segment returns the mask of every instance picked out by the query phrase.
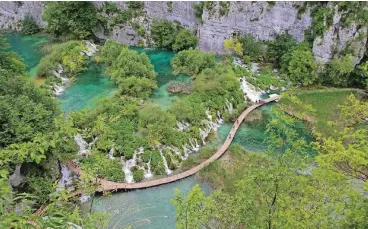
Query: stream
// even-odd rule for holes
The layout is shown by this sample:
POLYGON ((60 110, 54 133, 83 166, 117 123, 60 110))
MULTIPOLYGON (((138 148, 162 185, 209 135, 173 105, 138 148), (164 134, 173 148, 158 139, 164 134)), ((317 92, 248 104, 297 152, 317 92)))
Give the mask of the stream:
MULTIPOLYGON (((175 228, 175 209, 169 202, 174 196, 175 187, 179 189, 186 194, 195 184, 199 184, 206 193, 210 193, 212 189, 207 183, 201 182, 194 176, 173 183, 147 189, 137 190, 126 192, 116 193, 110 196, 100 196, 96 198, 92 210, 101 211, 105 211, 112 214, 112 218, 109 223, 109 228, 124 228, 130 224, 132 228, 149 229, 168 229, 175 228)), ((98 102, 99 98, 112 95, 117 89, 116 85, 108 78, 104 76, 102 67, 94 64, 90 63, 87 70, 78 76, 75 81, 68 86, 62 94, 58 96, 61 108, 64 112, 68 112, 81 109, 85 107, 91 107, 98 102)), ((155 70, 158 74, 157 78, 158 88, 150 98, 152 102, 160 106, 164 109, 168 108, 175 100, 180 99, 181 95, 173 95, 166 90, 167 84, 170 80, 175 80, 187 82, 192 79, 186 75, 173 76, 170 61, 175 54, 173 52, 157 49, 146 49, 133 47, 132 49, 146 53, 154 66, 155 70)), ((255 120, 242 124, 234 139, 234 143, 240 144, 246 151, 259 152, 263 151, 268 147, 263 141, 264 137, 264 133, 270 113, 270 109, 275 104, 269 104, 260 108, 261 112, 255 120)), ((25 36, 17 34, 6 34, 5 36, 12 46, 11 50, 16 52, 23 57, 31 78, 35 79, 35 68, 42 57, 38 47, 42 44, 48 41, 47 37, 39 35, 29 36, 25 36)), ((231 129, 233 123, 224 123, 218 128, 216 145, 221 145, 225 140, 227 135, 231 129)), ((89 202, 82 205, 82 209, 86 209, 90 206, 89 202)), ((305 127, 301 125, 301 131, 305 131, 305 127)))

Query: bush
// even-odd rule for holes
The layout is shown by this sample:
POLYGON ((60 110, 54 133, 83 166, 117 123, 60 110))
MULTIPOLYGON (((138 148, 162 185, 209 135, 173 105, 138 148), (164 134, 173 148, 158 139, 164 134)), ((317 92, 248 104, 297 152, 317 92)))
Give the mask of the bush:
POLYGON ((297 42, 291 35, 287 34, 281 34, 283 35, 278 35, 275 40, 270 42, 268 45, 267 52, 269 60, 271 60, 278 68, 280 65, 281 57, 285 54, 289 52, 291 50, 296 46, 297 46, 297 42))
POLYGON ((179 52, 173 59, 172 58, 171 64, 173 68, 173 74, 176 75, 181 74, 179 73, 186 74, 192 76, 194 76, 198 74, 203 70, 207 68, 211 68, 215 66, 216 64, 215 57, 213 53, 205 53, 200 51, 194 50, 187 50, 179 52))
POLYGON ((175 51, 179 51, 188 49, 193 48, 193 49, 196 47, 197 43, 197 39, 195 35, 193 35, 189 29, 183 29, 177 34, 175 38, 175 42, 173 43, 172 48, 175 51))
POLYGON ((66 75, 70 76, 74 76, 86 69, 87 61, 88 61, 88 57, 80 53, 87 48, 85 46, 81 41, 70 41, 65 43, 54 45, 48 50, 52 52, 46 56, 42 58, 38 66, 37 65, 36 75, 40 77, 47 77, 53 74, 52 71, 57 69, 59 64, 61 64, 66 75))
POLYGON ((84 1, 76 1, 72 2, 49 2, 47 3, 43 12, 42 19, 47 22, 47 26, 46 30, 52 34, 57 38, 62 37, 69 39, 87 39, 93 37, 93 30, 98 26, 97 14, 96 10, 92 2, 84 1))
POLYGON ((155 20, 152 25, 151 34, 156 46, 160 47, 165 48, 171 49, 173 44, 175 41, 175 37, 177 33, 177 31, 173 23, 172 23, 167 20, 155 20))
POLYGON ((303 43, 292 49, 292 51, 283 55, 281 59, 281 70, 286 73, 290 81, 298 84, 302 84, 304 86, 310 85, 314 83, 318 77, 317 72, 318 66, 314 58, 312 51, 307 43, 303 43))
POLYGON ((137 170, 133 172, 133 177, 134 181, 139 182, 143 180, 144 178, 144 170, 140 169, 137 169, 137 170))
POLYGON ((242 44, 243 49, 243 53, 244 55, 248 55, 251 59, 255 61, 263 59, 265 54, 265 48, 263 43, 259 41, 258 41, 253 37, 250 35, 246 35, 239 39, 242 44))
POLYGON ((37 33, 41 30, 40 29, 38 25, 33 18, 29 15, 27 15, 21 22, 21 33, 29 35, 37 33))

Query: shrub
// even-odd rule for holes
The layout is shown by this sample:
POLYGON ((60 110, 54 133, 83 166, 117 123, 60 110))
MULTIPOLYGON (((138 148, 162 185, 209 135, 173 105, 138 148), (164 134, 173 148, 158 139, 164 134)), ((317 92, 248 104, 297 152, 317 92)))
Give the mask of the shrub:
POLYGON ((144 170, 140 169, 137 169, 137 170, 133 172, 133 177, 134 181, 139 182, 143 180, 144 178, 144 170))
POLYGON ((175 51, 179 51, 188 49, 193 48, 193 49, 196 47, 197 43, 197 39, 195 35, 193 35, 189 29, 183 29, 177 34, 175 38, 175 42, 173 43, 172 48, 175 51))
POLYGON ((243 53, 244 55, 248 55, 252 60, 260 60, 264 58, 265 50, 264 44, 262 42, 258 41, 253 37, 250 35, 246 35, 239 39, 242 44, 243 49, 243 53))
POLYGON ((21 22, 21 33, 29 35, 37 33, 41 30, 40 29, 38 25, 34 19, 29 15, 27 15, 21 22))
POLYGON ((173 75, 177 75, 181 73, 186 74, 192 76, 194 76, 198 74, 203 70, 207 68, 211 68, 215 66, 216 64, 215 57, 213 53, 205 53, 200 51, 194 50, 186 50, 180 52, 172 59, 171 64, 173 68, 173 75))
POLYGON ((171 49, 173 44, 175 40, 175 37, 177 33, 176 29, 173 23, 172 23, 167 20, 157 20, 153 22, 151 32, 152 37, 156 45, 156 46, 171 49))
POLYGON ((278 35, 275 40, 271 41, 268 45, 267 50, 268 58, 278 67, 279 67, 281 59, 282 56, 287 53, 293 48, 297 46, 297 42, 291 35, 287 34, 281 34, 283 35, 278 35))

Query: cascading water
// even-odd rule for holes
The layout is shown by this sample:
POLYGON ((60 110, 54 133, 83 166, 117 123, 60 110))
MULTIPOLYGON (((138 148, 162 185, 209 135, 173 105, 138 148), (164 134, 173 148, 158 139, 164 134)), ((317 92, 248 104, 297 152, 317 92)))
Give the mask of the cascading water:
POLYGON ((160 150, 160 154, 162 158, 164 165, 166 174, 169 175, 173 172, 169 169, 169 168, 165 157, 162 152, 162 150, 160 150))
POLYGON ((133 177, 133 173, 131 172, 131 168, 136 165, 137 151, 134 151, 133 158, 125 162, 124 161, 122 156, 121 161, 123 166, 123 170, 125 174, 125 181, 128 183, 133 183, 134 181, 133 177))
POLYGON ((53 71, 53 73, 55 76, 61 80, 61 85, 54 84, 54 94, 57 96, 61 95, 62 93, 65 89, 66 84, 69 82, 69 79, 65 77, 62 76, 63 70, 63 68, 61 64, 59 64, 58 67, 58 69, 53 71))
POLYGON ((113 148, 111 148, 108 155, 109 155, 109 159, 114 159, 114 157, 115 149, 113 148))
POLYGON ((149 163, 146 163, 147 166, 147 170, 144 170, 144 177, 147 179, 152 177, 153 175, 151 171, 151 167, 150 165, 151 161, 151 157, 148 162, 149 163))
POLYGON ((61 174, 62 176, 58 183, 60 187, 58 190, 60 190, 60 188, 65 189, 72 191, 74 189, 72 185, 72 172, 66 165, 62 164, 61 165, 61 174))
POLYGON ((181 131, 183 131, 191 126, 190 125, 188 122, 182 121, 177 121, 178 130, 181 131))
POLYGON ((258 101, 258 100, 262 100, 262 96, 266 93, 265 92, 261 90, 256 88, 255 86, 251 84, 246 81, 245 77, 242 77, 240 80, 241 85, 241 89, 244 93, 246 97, 254 103, 258 101))
POLYGON ((226 99, 226 103, 227 111, 230 113, 228 114, 232 114, 233 110, 233 104, 226 99))
POLYGON ((74 139, 76 143, 79 147, 78 155, 87 155, 89 152, 88 148, 89 144, 84 140, 82 136, 78 134, 79 135, 74 136, 74 139))

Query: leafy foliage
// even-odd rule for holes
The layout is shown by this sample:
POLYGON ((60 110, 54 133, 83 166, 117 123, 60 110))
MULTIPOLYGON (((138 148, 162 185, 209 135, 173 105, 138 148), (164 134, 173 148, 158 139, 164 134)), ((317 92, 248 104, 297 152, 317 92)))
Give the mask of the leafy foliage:
POLYGON ((176 29, 175 25, 167 20, 158 20, 153 22, 151 32, 152 37, 158 47, 169 48, 170 50, 172 46, 175 41, 175 37, 177 33, 177 29, 176 29))
POLYGON ((289 79, 293 82, 305 86, 313 84, 318 78, 317 71, 318 66, 315 60, 312 52, 309 47, 305 42, 294 48, 289 52, 285 54, 281 57, 281 69, 287 74, 289 79))
POLYGON ((214 54, 212 53, 205 53, 195 50, 187 50, 179 52, 173 59, 172 58, 171 64, 173 68, 173 74, 177 75, 181 73, 186 74, 192 76, 194 76, 198 74, 203 70, 207 68, 211 68, 215 66, 216 63, 214 54))
POLYGON ((139 54, 135 51, 127 49, 128 47, 111 40, 107 40, 96 58, 96 61, 106 64, 106 74, 109 76, 119 85, 120 93, 126 95, 138 98, 147 98, 157 86, 155 81, 156 75, 154 68, 148 57, 145 53, 139 54))
POLYGON ((88 57, 82 54, 82 51, 85 51, 86 49, 85 45, 79 41, 69 41, 69 42, 58 44, 56 44, 49 48, 49 54, 42 58, 40 62, 37 67, 36 75, 40 77, 48 77, 52 75, 54 71, 58 69, 58 65, 61 64, 66 75, 71 76, 75 76, 79 73, 86 69, 87 61, 88 61, 88 57))
POLYGON ((281 34, 283 35, 278 35, 275 40, 272 41, 268 44, 267 51, 268 58, 272 61, 278 66, 280 63, 282 56, 290 51, 296 46, 297 46, 297 42, 291 35, 287 34, 281 34))
POLYGON ((97 25, 98 23, 96 15, 96 10, 92 2, 84 1, 79 2, 51 2, 47 3, 44 11, 42 17, 42 19, 48 23, 46 30, 57 38, 64 37, 67 39, 87 39, 93 37, 93 30, 97 25))
POLYGON ((340 58, 331 60, 327 65, 325 71, 325 73, 322 80, 324 84, 336 86, 347 86, 348 76, 354 69, 354 63, 353 58, 351 55, 341 56, 340 58))
POLYGON ((21 33, 29 35, 37 33, 41 30, 40 29, 38 25, 33 18, 29 15, 27 15, 21 22, 21 33))
POLYGON ((243 54, 248 56, 252 59, 250 60, 260 60, 264 58, 265 52, 265 48, 263 43, 259 41, 258 41, 253 37, 250 35, 245 35, 239 39, 242 44, 243 50, 243 54))
POLYGON ((172 44, 172 48, 174 51, 178 51, 185 50, 192 48, 194 49, 195 48, 197 44, 197 40, 196 36, 193 35, 189 29, 183 29, 176 35, 174 43, 172 44))

